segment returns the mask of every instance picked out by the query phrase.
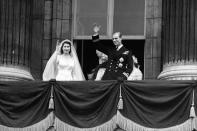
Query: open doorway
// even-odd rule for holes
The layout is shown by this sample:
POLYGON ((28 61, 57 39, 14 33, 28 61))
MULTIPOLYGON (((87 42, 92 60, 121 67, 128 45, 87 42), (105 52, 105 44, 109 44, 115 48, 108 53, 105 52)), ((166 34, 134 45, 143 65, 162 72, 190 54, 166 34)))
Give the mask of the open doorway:
MULTIPOLYGON (((93 45, 92 40, 74 40, 74 44, 75 43, 77 47, 77 51, 80 62, 82 66, 83 71, 86 78, 87 80, 87 74, 91 73, 92 69, 94 69, 98 64, 98 58, 96 54, 96 50, 93 45)), ((132 52, 136 57, 140 66, 140 70, 141 70, 143 74, 144 70, 144 48, 145 40, 123 40, 123 43, 126 48, 132 51, 132 52)), ((109 46, 114 46, 112 41, 110 40, 101 40, 101 42, 109 46)))

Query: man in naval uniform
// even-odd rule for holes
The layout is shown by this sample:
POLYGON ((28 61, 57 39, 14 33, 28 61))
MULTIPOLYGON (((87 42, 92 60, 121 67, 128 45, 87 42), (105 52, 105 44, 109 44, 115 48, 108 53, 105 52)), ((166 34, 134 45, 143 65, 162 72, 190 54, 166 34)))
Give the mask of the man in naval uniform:
POLYGON ((109 48, 105 46, 107 45, 102 44, 99 39, 99 33, 100 27, 97 25, 93 27, 94 35, 92 36, 92 40, 97 50, 98 50, 104 53, 108 56, 108 60, 101 66, 105 68, 106 68, 105 72, 101 79, 102 80, 116 80, 118 79, 127 80, 128 76, 129 76, 133 69, 133 65, 132 52, 125 48, 122 43, 122 36, 120 32, 117 32, 113 34, 113 44, 114 44, 116 48, 109 48))

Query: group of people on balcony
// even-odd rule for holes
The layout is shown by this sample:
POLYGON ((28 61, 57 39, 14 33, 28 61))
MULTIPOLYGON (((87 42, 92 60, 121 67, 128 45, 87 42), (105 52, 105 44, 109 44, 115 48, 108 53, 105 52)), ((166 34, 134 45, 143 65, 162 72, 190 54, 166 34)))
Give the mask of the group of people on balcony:
MULTIPOLYGON (((142 80, 142 72, 140 71, 137 59, 132 53, 132 52, 124 47, 122 43, 122 36, 120 32, 117 32, 113 34, 113 36, 112 40, 114 44, 115 48, 108 47, 100 42, 99 36, 100 26, 96 25, 95 25, 93 29, 94 33, 92 37, 93 45, 97 48, 96 52, 98 57, 99 57, 99 64, 94 70, 91 75, 88 75, 89 79, 96 80, 115 80, 119 79, 126 80, 142 80)), ((47 81, 51 79, 55 79, 58 81, 81 81, 85 80, 85 78, 81 67, 79 62, 75 48, 70 40, 66 39, 59 43, 59 40, 57 43, 55 52, 52 55, 47 63, 43 73, 43 81, 47 81)))

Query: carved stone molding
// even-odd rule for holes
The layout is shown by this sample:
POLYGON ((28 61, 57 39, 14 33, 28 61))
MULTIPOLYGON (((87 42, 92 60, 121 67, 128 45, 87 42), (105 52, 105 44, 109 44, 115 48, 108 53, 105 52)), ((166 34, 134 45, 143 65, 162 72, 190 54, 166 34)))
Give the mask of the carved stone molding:
POLYGON ((158 77, 158 79, 165 80, 197 80, 197 65, 196 63, 188 62, 175 62, 177 63, 173 63, 165 64, 163 70, 158 77))
POLYGON ((34 80, 34 79, 31 74, 28 70, 29 69, 22 68, 24 67, 14 66, 4 66, 0 65, 0 81, 30 81, 34 80))

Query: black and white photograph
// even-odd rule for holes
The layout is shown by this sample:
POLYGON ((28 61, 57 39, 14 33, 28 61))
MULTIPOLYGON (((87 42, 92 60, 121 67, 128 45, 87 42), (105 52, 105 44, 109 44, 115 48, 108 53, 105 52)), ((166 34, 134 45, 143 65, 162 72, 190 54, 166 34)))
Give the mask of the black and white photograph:
POLYGON ((197 119, 196 115, 197 109, 197 0, 0 0, 0 131, 197 131, 197 119))

